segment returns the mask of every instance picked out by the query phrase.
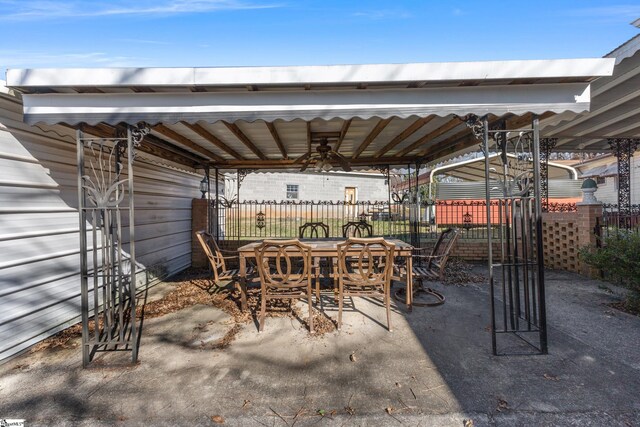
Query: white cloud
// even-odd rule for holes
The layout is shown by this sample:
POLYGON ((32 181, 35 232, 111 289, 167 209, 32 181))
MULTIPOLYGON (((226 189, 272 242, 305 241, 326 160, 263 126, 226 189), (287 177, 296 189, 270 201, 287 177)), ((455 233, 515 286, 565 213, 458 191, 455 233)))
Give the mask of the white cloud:
POLYGON ((56 0, 26 0, 22 1, 8 0, 0 0, 0 20, 22 20, 79 17, 117 16, 138 15, 165 15, 195 13, 211 12, 227 10, 239 10, 262 9, 282 7, 278 4, 264 4, 240 0, 148 0, 132 2, 127 2, 122 0, 89 2, 56 0))

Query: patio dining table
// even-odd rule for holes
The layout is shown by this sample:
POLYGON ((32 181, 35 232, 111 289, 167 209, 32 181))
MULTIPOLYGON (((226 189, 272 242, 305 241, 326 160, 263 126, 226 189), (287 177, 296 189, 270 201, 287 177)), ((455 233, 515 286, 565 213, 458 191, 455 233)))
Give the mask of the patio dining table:
MULTIPOLYGON (((320 238, 316 239, 299 239, 302 242, 312 247, 312 257, 317 258, 334 258, 338 257, 337 248, 338 243, 346 241, 344 238, 320 238)), ((239 275, 242 281, 246 281, 247 261, 248 258, 255 258, 255 248, 260 245, 263 241, 256 241, 238 248, 239 256, 239 275)), ((408 272, 412 272, 412 256, 413 246, 399 239, 385 239, 386 241, 395 245, 394 257, 400 258, 404 258, 408 272)), ((411 274, 407 274, 405 278, 406 286, 407 290, 406 295, 406 303, 408 311, 412 311, 412 303, 413 287, 411 274)), ((247 295, 243 295, 243 305, 247 295)), ((378 255, 374 250, 371 255, 378 255)), ((243 292, 246 292, 244 285, 243 292)), ((383 255, 382 250, 379 255, 383 255)), ((243 306, 243 311, 246 307, 243 306)))

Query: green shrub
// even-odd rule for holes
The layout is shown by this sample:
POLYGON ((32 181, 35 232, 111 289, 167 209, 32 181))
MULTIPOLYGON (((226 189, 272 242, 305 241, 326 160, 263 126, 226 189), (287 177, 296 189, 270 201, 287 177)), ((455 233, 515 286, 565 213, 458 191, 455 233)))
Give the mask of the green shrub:
POLYGON ((627 309, 634 312, 640 312, 640 234, 621 230, 616 234, 604 239, 600 248, 589 246, 580 249, 580 258, 590 266, 603 270, 609 279, 620 283, 629 290, 625 303, 627 309))

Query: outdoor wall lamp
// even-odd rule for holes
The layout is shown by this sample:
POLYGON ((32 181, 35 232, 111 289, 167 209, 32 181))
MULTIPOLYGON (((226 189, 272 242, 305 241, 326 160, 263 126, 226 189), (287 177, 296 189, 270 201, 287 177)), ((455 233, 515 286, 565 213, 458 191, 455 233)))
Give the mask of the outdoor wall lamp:
POLYGON ((199 188, 202 194, 201 198, 204 199, 206 194, 208 190, 208 177, 205 175, 201 181, 200 180, 199 188))

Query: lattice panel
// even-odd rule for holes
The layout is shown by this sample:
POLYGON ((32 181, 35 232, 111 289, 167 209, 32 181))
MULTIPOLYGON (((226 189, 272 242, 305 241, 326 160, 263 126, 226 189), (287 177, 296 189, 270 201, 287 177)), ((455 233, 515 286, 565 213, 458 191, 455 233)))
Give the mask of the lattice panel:
POLYGON ((578 233, 578 223, 574 221, 543 220, 543 245, 545 264, 548 268, 558 269, 576 272, 580 272, 580 266, 578 258, 578 250, 579 246, 578 233))

